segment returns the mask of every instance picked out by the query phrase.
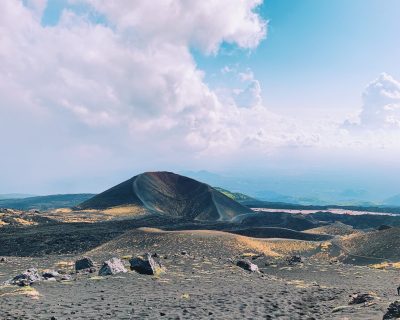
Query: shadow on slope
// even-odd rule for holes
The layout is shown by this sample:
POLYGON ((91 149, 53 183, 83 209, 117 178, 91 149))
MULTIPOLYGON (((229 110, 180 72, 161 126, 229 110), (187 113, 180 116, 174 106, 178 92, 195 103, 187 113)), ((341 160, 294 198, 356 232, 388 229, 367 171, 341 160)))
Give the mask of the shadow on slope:
POLYGON ((141 227, 150 227, 161 228, 167 231, 188 232, 197 232, 200 230, 208 230, 202 232, 211 232, 236 233, 257 238, 277 238, 298 239, 316 241, 324 240, 325 238, 318 235, 312 235, 282 228, 248 228, 241 224, 225 222, 208 222, 190 221, 183 219, 179 219, 164 215, 158 215, 154 214, 130 219, 116 220, 112 220, 100 222, 86 223, 79 222, 75 223, 69 223, 53 222, 40 225, 28 226, 24 228, 3 228, 0 234, 0 256, 41 256, 47 254, 73 254, 82 253, 92 249, 110 241, 126 232, 135 232, 134 230, 141 227))
POLYGON ((335 243, 336 245, 341 248, 343 252, 342 254, 346 257, 345 261, 361 263, 374 263, 385 260, 394 261, 400 261, 400 228, 391 228, 386 230, 355 234, 344 237, 335 243))
POLYGON ((321 225, 321 223, 310 216, 298 214, 295 215, 290 213, 280 212, 269 213, 265 212, 260 212, 254 213, 241 216, 234 220, 240 221, 241 224, 250 227, 257 227, 261 226, 278 227, 286 228, 295 230, 300 231, 313 228, 321 225))
POLYGON ((229 232, 245 236, 256 238, 275 238, 288 239, 310 241, 325 241, 334 238, 330 235, 324 234, 314 234, 302 232, 284 228, 266 227, 255 227, 253 228, 238 229, 230 230, 226 230, 229 232))

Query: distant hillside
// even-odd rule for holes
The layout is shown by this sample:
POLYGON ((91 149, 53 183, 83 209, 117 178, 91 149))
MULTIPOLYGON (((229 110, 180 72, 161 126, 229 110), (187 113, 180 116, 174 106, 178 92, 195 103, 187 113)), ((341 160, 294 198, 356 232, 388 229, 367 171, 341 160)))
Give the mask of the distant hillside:
POLYGON ((243 214, 248 213, 253 211, 206 184, 200 182, 190 178, 169 172, 146 172, 138 175, 120 184, 109 189, 77 206, 78 209, 97 209, 99 210, 116 207, 128 206, 134 210, 139 210, 145 208, 148 212, 166 215, 176 218, 184 218, 190 220, 215 221, 229 221, 234 217, 243 214))
POLYGON ((237 192, 232 192, 228 190, 218 187, 214 187, 214 189, 224 194, 230 198, 236 201, 248 201, 257 200, 245 194, 237 192))
POLYGON ((38 210, 45 210, 75 206, 82 202, 92 198, 94 194, 63 194, 59 195, 55 195, 41 196, 31 197, 19 199, 0 199, 0 208, 9 208, 23 210, 37 209, 38 210))
POLYGON ((339 222, 357 229, 368 229, 372 228, 377 229, 383 225, 390 226, 400 226, 400 217, 396 215, 382 215, 362 214, 358 215, 336 214, 328 212, 318 212, 307 215, 314 219, 322 222, 326 222, 330 223, 339 222))
POLYGON ((383 205, 390 206, 399 206, 400 208, 400 194, 393 196, 387 199, 383 202, 383 205))
POLYGON ((291 203, 281 202, 272 202, 257 200, 249 200, 247 201, 242 201, 242 204, 252 208, 258 208, 281 209, 284 211, 284 209, 303 210, 319 210, 340 209, 356 211, 361 211, 376 212, 387 213, 400 214, 400 207, 394 206, 384 205, 372 205, 368 204, 362 205, 304 205, 291 203))
POLYGON ((0 200, 7 199, 20 199, 24 198, 33 197, 37 195, 27 194, 11 193, 9 194, 0 194, 0 200))

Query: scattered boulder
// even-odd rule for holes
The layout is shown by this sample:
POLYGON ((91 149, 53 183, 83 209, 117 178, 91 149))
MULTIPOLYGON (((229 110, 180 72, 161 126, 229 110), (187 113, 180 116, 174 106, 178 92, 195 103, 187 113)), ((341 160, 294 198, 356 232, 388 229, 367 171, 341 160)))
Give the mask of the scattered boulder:
POLYGON ((49 271, 47 271, 42 274, 42 277, 46 280, 51 279, 55 279, 61 275, 56 271, 52 270, 49 271))
POLYGON ((0 257, 0 263, 7 263, 8 261, 8 259, 4 257, 0 257))
POLYGON ((76 261, 75 264, 75 269, 76 271, 80 271, 82 270, 91 272, 91 271, 95 270, 95 268, 94 263, 92 259, 88 257, 83 257, 83 258, 76 261))
POLYGON ((105 261, 99 271, 99 276, 103 276, 112 275, 120 273, 126 273, 127 271, 123 264, 122 260, 114 257, 109 260, 105 261))
POLYGON ((257 272, 259 271, 258 266, 250 262, 249 260, 245 259, 240 259, 242 260, 238 260, 236 264, 237 266, 245 270, 252 272, 257 272))
POLYGON ((303 257, 302 257, 298 255, 295 255, 287 257, 287 259, 286 259, 290 266, 291 265, 297 264, 299 263, 303 263, 304 261, 303 257))
POLYGON ((387 311, 383 317, 383 320, 397 319, 400 318, 400 301, 397 300, 390 304, 387 310, 387 311))
POLYGON ((60 281, 68 281, 72 280, 72 277, 70 275, 64 274, 66 275, 62 275, 60 278, 60 281))
POLYGON ((144 258, 139 257, 135 257, 129 260, 131 270, 135 270, 137 272, 141 274, 154 275, 160 273, 162 269, 162 265, 154 259, 150 253, 146 253, 148 254, 145 254, 144 258))
POLYGON ((8 282, 11 284, 21 286, 29 286, 36 282, 38 282, 42 280, 42 279, 38 272, 36 268, 30 268, 23 272, 23 273, 16 276, 8 282))
POLYGON ((358 304, 370 302, 370 301, 374 300, 374 296, 369 293, 359 293, 351 295, 351 298, 349 302, 350 305, 354 304, 358 304))
POLYGON ((376 229, 379 231, 387 230, 393 228, 391 226, 385 225, 381 225, 376 229))

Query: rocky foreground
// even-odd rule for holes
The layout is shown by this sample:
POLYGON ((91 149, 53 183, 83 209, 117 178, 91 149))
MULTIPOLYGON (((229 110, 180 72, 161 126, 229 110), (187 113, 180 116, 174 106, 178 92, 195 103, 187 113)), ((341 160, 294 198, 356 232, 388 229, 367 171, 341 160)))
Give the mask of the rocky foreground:
POLYGON ((3 284, 0 289, 0 319, 234 319, 383 319, 395 319, 400 316, 400 309, 398 303, 393 303, 396 299, 396 285, 399 281, 398 270, 382 270, 331 262, 326 262, 312 258, 306 259, 296 256, 273 258, 261 254, 247 253, 240 256, 229 256, 222 252, 218 255, 199 255, 195 247, 192 252, 178 249, 171 251, 162 250, 149 255, 133 255, 118 256, 118 252, 103 252, 96 250, 89 253, 91 257, 73 256, 49 256, 41 258, 30 258, 12 257, 0 262, 0 280, 3 284), (28 270, 29 275, 23 273, 15 275, 16 270, 28 270))

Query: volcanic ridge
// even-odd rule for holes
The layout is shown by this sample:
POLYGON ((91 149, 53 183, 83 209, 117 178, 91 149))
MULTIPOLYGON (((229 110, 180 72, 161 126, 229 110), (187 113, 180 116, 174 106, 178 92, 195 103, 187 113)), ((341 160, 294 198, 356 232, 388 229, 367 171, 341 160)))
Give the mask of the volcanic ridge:
POLYGON ((244 206, 208 185, 187 177, 169 172, 147 172, 138 175, 111 188, 78 205, 76 209, 85 210, 102 210, 117 207, 122 207, 127 206, 138 209, 145 209, 148 213, 166 215, 176 218, 181 218, 189 220, 208 221, 229 221, 235 217, 252 212, 250 209, 244 206))

